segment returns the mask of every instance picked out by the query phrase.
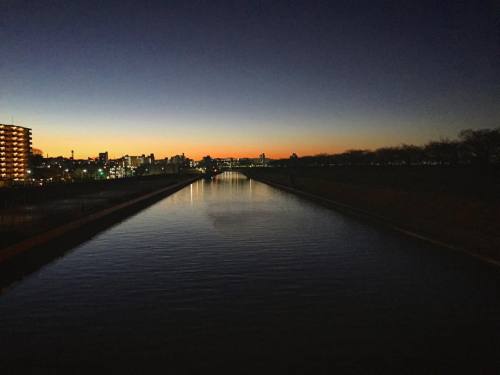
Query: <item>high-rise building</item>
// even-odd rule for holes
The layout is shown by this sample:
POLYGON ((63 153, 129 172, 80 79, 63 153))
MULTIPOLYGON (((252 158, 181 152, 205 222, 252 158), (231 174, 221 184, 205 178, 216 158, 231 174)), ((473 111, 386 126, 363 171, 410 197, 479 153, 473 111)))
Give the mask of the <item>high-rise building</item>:
POLYGON ((259 155, 259 162, 260 166, 266 166, 266 158, 265 153, 263 153, 259 155))
POLYGON ((29 158, 32 152, 31 143, 31 129, 19 126, 0 124, 0 185, 5 184, 11 181, 22 181, 28 178, 29 164, 29 158))
POLYGON ((144 162, 144 160, 143 156, 132 156, 126 155, 124 156, 125 164, 126 166, 135 168, 143 164, 144 162))
POLYGON ((109 158, 108 153, 107 151, 100 153, 99 154, 99 158, 98 156, 99 162, 104 163, 104 164, 108 162, 109 158))

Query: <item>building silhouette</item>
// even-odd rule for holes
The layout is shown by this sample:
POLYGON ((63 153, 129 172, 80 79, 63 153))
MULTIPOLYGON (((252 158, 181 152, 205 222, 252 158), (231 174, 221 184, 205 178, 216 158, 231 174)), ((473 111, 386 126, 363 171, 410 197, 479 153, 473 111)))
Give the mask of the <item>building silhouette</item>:
POLYGON ((98 159, 99 161, 100 162, 104 164, 108 163, 109 158, 108 153, 106 150, 105 152, 99 153, 98 159))

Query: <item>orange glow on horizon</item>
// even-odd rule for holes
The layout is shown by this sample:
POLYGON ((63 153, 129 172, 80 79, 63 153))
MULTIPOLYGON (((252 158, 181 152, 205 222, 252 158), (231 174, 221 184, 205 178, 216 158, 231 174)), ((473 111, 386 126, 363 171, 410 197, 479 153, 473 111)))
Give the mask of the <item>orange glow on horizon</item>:
MULTIPOLYGON (((311 147, 299 147, 287 149, 278 148, 274 149, 242 147, 239 151, 234 149, 233 147, 225 148, 213 146, 201 148, 191 147, 179 147, 168 154, 159 149, 149 148, 146 146, 133 148, 121 147, 108 147, 99 149, 85 148, 79 149, 75 147, 75 159, 97 158, 99 153, 108 151, 110 159, 117 159, 126 155, 148 155, 153 153, 158 160, 184 153, 186 157, 196 160, 200 160, 205 156, 209 155, 213 158, 258 158, 261 153, 265 153, 266 158, 275 159, 289 158, 292 153, 296 153, 299 156, 312 156, 320 154, 334 154, 346 151, 355 147, 344 147, 332 148, 328 150, 311 147)), ((33 147, 43 150, 43 156, 56 157, 61 156, 70 158, 71 154, 71 150, 66 147, 60 147, 53 145, 44 145, 40 143, 36 143, 33 147)), ((356 147, 358 149, 373 149, 369 147, 356 147)))
POLYGON ((99 138, 86 134, 63 136, 54 136, 33 131, 33 147, 42 150, 44 156, 55 157, 59 156, 70 157, 72 149, 76 159, 96 158, 100 152, 108 152, 110 158, 116 159, 126 155, 148 155, 153 153, 156 159, 161 159, 184 153, 187 157, 198 160, 207 155, 216 158, 258 158, 261 153, 265 153, 266 157, 274 159, 287 158, 293 153, 303 156, 308 155, 315 155, 321 153, 337 153, 342 151, 346 148, 324 142, 318 142, 317 138, 310 137, 301 139, 300 146, 298 141, 294 139, 279 139, 275 137, 265 140, 258 140, 248 137, 236 137, 228 139, 213 137, 205 137, 201 135, 194 137, 160 137, 123 135, 119 137, 106 134, 99 138))
POLYGON ((225 143, 219 144, 212 142, 201 145, 199 141, 187 142, 165 142, 165 147, 160 140, 145 140, 113 142, 88 142, 84 139, 74 140, 73 142, 52 140, 48 138, 34 137, 33 147, 43 150, 43 156, 55 157, 60 156, 71 157, 71 150, 75 150, 75 159, 97 158, 98 153, 108 151, 110 159, 116 159, 126 155, 148 155, 153 153, 158 160, 184 153, 188 157, 195 160, 201 160, 204 156, 209 155, 214 158, 258 158, 261 153, 265 153, 266 157, 273 159, 288 158, 293 152, 300 156, 308 156, 322 154, 331 154, 340 153, 350 149, 373 149, 387 145, 383 143, 379 144, 370 144, 366 142, 352 142, 342 145, 330 145, 311 140, 300 145, 294 145, 290 143, 258 146, 252 145, 246 145, 241 142, 230 144, 225 143))
POLYGON ((323 153, 332 154, 343 152, 350 149, 374 149, 385 146, 392 146, 404 143, 422 144, 431 138, 424 135, 406 137, 391 130, 377 132, 369 128, 363 131, 354 132, 349 126, 331 127, 312 132, 308 126, 293 126, 283 129, 272 124, 255 128, 249 124, 233 130, 223 127, 210 129, 211 123, 203 127, 196 124, 185 124, 162 128, 145 126, 129 129, 133 126, 125 123, 123 128, 115 123, 95 123, 88 126, 79 122, 70 127, 65 124, 33 124, 32 129, 33 147, 43 150, 43 155, 70 157, 73 149, 76 159, 96 158, 100 152, 108 152, 110 158, 115 159, 128 155, 154 154, 156 159, 163 159, 184 153, 187 157, 198 160, 207 155, 216 158, 258 158, 262 152, 270 159, 288 158, 293 152, 300 156, 315 155, 323 153))
MULTIPOLYGON (((130 148, 127 152, 127 147, 110 147, 99 149, 86 148, 82 149, 75 148, 75 159, 97 158, 99 153, 107 151, 111 159, 117 159, 126 155, 148 155, 153 153, 158 160, 184 153, 186 157, 196 160, 200 160, 205 156, 209 155, 213 158, 258 158, 261 153, 265 153, 267 158, 274 159, 288 158, 293 152, 300 156, 315 155, 323 153, 327 153, 331 154, 344 151, 344 149, 332 150, 316 150, 313 148, 303 148, 297 147, 289 151, 277 149, 273 150, 253 148, 245 148, 241 151, 237 151, 232 148, 227 149, 215 147, 207 147, 203 149, 190 147, 179 147, 177 152, 174 150, 168 154, 157 149, 149 149, 147 147, 141 147, 139 151, 133 152, 130 148)), ((43 151, 43 156, 56 157, 61 156, 70 158, 71 154, 71 149, 54 145, 44 145, 40 143, 36 143, 33 147, 43 151)))

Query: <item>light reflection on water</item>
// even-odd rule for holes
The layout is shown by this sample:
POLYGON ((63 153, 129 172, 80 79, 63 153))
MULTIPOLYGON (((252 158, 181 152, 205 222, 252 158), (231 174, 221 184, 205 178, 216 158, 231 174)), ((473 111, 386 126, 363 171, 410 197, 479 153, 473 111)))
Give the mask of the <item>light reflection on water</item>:
POLYGON ((51 367, 97 365, 109 361, 124 366, 144 366, 145 362, 180 366, 187 370, 199 370, 231 364, 241 369, 276 369, 288 372, 341 366, 352 370, 363 368, 369 359, 370 367, 412 363, 424 366, 450 368, 478 362, 494 366, 499 345, 499 271, 460 254, 450 253, 349 218, 235 173, 226 173, 211 181, 200 180, 101 234, 28 277, 0 298, 0 361, 15 366, 51 367))

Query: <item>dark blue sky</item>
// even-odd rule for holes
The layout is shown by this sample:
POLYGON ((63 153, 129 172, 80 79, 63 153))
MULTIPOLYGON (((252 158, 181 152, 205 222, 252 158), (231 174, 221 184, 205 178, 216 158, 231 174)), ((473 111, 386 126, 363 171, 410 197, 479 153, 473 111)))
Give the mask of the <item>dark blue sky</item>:
POLYGON ((332 152, 355 147, 373 147, 409 142, 420 143, 443 136, 453 137, 462 128, 500 126, 500 7, 492 1, 421 2, 245 1, 27 1, 3 0, 0 4, 0 122, 16 122, 34 129, 34 145, 54 154, 68 154, 73 147, 79 156, 89 156, 106 149, 116 156, 126 153, 154 152, 162 156, 184 151, 194 155, 253 155, 261 150, 276 156, 300 153, 332 152))

